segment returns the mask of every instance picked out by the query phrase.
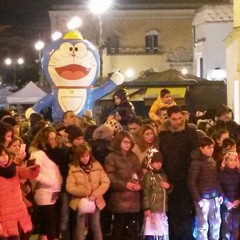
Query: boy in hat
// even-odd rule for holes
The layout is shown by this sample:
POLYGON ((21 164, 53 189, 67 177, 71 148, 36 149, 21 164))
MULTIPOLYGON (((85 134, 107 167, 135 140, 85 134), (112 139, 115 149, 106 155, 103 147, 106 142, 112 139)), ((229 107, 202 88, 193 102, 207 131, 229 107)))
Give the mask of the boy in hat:
POLYGON ((77 147, 83 144, 84 142, 84 135, 83 131, 77 126, 75 125, 71 125, 67 127, 65 131, 68 135, 69 142, 74 146, 77 147))
POLYGON ((143 194, 142 207, 144 211, 145 221, 145 225, 144 230, 145 240, 161 239, 165 240, 169 239, 168 226, 168 222, 166 214, 167 208, 167 190, 171 187, 167 180, 166 174, 164 172, 162 168, 162 154, 155 149, 149 153, 147 167, 150 170, 144 175, 143 184, 143 194))

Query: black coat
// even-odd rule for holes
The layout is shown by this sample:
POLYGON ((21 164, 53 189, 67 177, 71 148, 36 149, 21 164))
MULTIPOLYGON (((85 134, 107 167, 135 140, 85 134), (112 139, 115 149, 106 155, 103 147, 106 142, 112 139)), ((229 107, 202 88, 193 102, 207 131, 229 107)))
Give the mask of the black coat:
POLYGON ((228 201, 232 202, 235 200, 240 199, 240 174, 236 168, 235 169, 231 169, 227 168, 218 173, 218 179, 221 186, 223 192, 224 202, 225 203, 229 202, 228 201))

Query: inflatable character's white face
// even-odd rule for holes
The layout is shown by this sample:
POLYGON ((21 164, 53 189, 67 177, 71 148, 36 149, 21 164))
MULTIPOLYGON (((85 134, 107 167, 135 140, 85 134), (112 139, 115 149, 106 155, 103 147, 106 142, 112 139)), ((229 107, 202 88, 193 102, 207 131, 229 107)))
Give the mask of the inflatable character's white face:
POLYGON ((48 72, 49 76, 54 85, 58 87, 65 86, 72 87, 70 86, 87 87, 92 85, 97 75, 99 68, 98 56, 95 52, 95 47, 90 43, 86 41, 82 40, 62 40, 58 46, 51 50, 50 55, 49 53, 48 72))

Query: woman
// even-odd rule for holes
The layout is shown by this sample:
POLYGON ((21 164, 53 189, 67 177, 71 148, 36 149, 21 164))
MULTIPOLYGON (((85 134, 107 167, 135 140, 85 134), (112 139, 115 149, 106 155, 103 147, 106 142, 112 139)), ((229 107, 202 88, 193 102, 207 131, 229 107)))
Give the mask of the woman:
POLYGON ((46 239, 51 240, 59 238, 59 214, 58 201, 59 194, 61 190, 62 181, 62 177, 58 168, 54 154, 48 153, 57 146, 56 139, 56 132, 54 128, 50 127, 47 127, 40 130, 35 136, 29 149, 31 154, 30 157, 31 159, 35 159, 36 163, 40 165, 40 173, 36 180, 35 200, 39 208, 40 218, 40 239, 46 239), (49 157, 51 154, 51 158, 49 157))
POLYGON ((139 159, 141 164, 142 164, 149 150, 154 148, 158 148, 158 137, 155 130, 154 129, 151 125, 147 124, 141 126, 140 133, 138 138, 135 138, 136 143, 133 149, 133 152, 137 155, 139 159))

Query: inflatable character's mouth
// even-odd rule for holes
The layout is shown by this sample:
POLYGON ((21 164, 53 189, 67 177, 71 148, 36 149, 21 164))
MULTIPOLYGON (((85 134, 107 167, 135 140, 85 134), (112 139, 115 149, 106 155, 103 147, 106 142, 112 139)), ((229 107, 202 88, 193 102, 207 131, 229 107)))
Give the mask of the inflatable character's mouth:
POLYGON ((59 75, 63 78, 67 79, 68 80, 78 80, 84 77, 89 73, 91 69, 89 68, 84 67, 80 65, 75 64, 71 64, 66 66, 55 68, 55 69, 58 74, 59 75))

